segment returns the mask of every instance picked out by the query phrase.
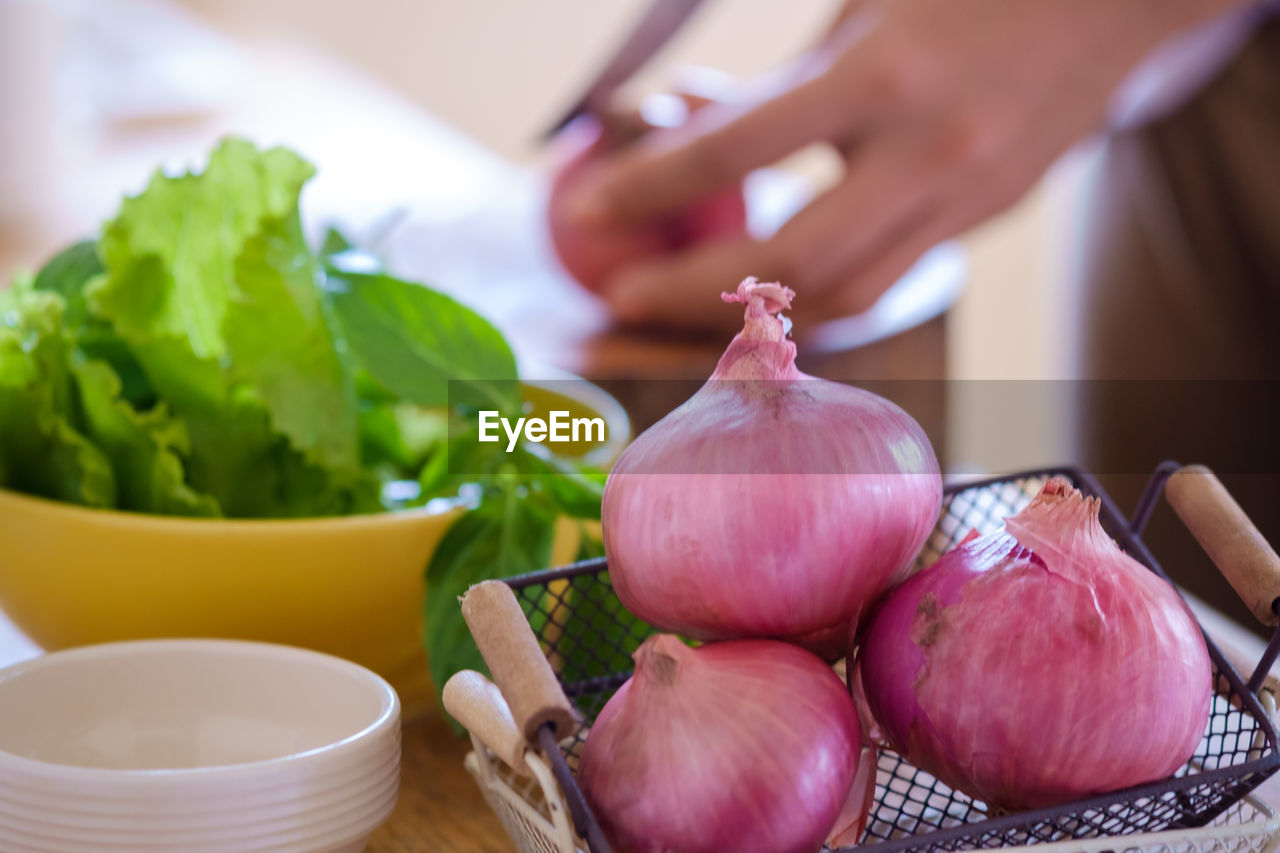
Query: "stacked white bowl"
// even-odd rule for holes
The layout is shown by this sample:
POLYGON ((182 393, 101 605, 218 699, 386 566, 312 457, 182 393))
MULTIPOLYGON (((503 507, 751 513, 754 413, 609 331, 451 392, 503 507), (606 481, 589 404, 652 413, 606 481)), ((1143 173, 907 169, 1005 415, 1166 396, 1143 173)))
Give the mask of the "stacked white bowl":
POLYGON ((395 805, 399 783, 400 709, 395 692, 378 676, 354 664, 316 652, 265 644, 218 640, 158 640, 108 644, 55 653, 0 671, 0 850, 10 853, 106 853, 358 853, 395 805))

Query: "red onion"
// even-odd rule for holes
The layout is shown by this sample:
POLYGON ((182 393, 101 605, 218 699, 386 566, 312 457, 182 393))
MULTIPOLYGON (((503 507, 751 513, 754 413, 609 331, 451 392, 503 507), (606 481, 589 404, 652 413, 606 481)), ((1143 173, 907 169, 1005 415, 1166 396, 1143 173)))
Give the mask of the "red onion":
POLYGON ((705 640, 759 636, 797 641, 832 661, 847 652, 850 627, 875 598, 905 571, 934 525, 940 505, 941 483, 936 457, 920 426, 896 405, 867 391, 807 376, 795 367, 796 350, 776 313, 789 307, 794 294, 789 288, 748 279, 726 300, 747 303, 745 327, 727 348, 710 380, 692 397, 636 439, 615 463, 604 490, 603 535, 612 583, 626 609, 660 628, 705 640))
POLYGON ((694 650, 669 634, 649 638, 635 654, 636 673, 604 707, 589 733, 577 772, 585 794, 611 841, 624 853, 728 851, 739 853, 812 853, 820 847, 846 799, 857 768, 861 734, 851 698, 837 675, 817 657, 797 647, 764 639, 711 644, 694 650))
POLYGON ((860 668, 867 699, 886 737, 909 761, 952 786, 994 806, 1012 809, 1040 807, 1163 778, 1177 770, 1192 754, 1205 730, 1212 692, 1210 660, 1198 626, 1173 587, 1128 556, 1102 531, 1097 498, 1084 499, 1063 480, 1051 480, 1025 510, 1007 520, 1005 530, 961 544, 890 593, 871 619, 860 652, 860 668))
POLYGON ((640 123, 615 121, 608 129, 595 118, 585 117, 566 129, 557 142, 562 161, 553 179, 547 209, 549 232, 553 249, 566 272, 586 288, 598 292, 611 274, 626 265, 649 256, 664 254, 707 241, 745 235, 747 212, 742 190, 737 186, 716 193, 675 215, 650 223, 631 225, 581 223, 568 217, 564 204, 565 194, 592 165, 614 150, 632 141, 648 129, 640 123))

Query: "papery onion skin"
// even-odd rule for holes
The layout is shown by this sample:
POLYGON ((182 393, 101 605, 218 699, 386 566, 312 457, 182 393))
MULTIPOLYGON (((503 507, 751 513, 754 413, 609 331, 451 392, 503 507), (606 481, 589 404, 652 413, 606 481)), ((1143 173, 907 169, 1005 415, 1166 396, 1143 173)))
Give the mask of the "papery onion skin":
POLYGON ((851 697, 838 677, 819 658, 795 646, 767 640, 730 641, 692 649, 672 635, 658 635, 647 640, 636 654, 637 672, 607 703, 589 731, 577 775, 588 801, 618 853, 704 853, 812 853, 820 847, 839 814, 857 769, 861 735, 851 697))
POLYGON ((704 640, 768 636, 799 643, 832 661, 844 655, 859 615, 905 571, 937 521, 942 489, 936 456, 920 425, 896 405, 864 390, 803 375, 794 365, 796 350, 774 313, 790 304, 790 290, 748 279, 734 299, 748 303, 746 328, 730 344, 710 380, 692 397, 636 439, 613 466, 603 495, 603 534, 611 581, 626 609, 660 628, 704 640))
POLYGON ((911 762, 947 784, 993 806, 1012 810, 1042 807, 1168 777, 1190 758, 1204 733, 1212 696, 1211 663, 1198 625, 1172 586, 1122 552, 1099 525, 1097 498, 1084 499, 1064 481, 1053 480, 1027 509, 1007 521, 1005 530, 961 544, 890 593, 870 620, 859 654, 862 680, 870 706, 886 737, 911 762))

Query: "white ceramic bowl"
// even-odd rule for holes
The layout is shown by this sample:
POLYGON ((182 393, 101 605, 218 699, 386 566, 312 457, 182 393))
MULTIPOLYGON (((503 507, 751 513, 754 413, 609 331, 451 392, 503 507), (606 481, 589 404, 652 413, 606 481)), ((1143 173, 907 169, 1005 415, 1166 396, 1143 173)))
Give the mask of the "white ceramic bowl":
POLYGON ((105 644, 55 653, 0 670, 0 849, 8 853, 80 853, 87 850, 138 853, 357 853, 395 805, 399 784, 400 706, 395 692, 382 678, 355 664, 320 653, 278 645, 223 640, 154 640, 105 644))

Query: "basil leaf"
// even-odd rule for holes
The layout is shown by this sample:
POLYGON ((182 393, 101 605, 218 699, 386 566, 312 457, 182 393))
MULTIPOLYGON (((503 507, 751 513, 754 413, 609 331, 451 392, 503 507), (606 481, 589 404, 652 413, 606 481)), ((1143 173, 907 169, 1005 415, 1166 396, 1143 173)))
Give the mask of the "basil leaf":
POLYGON ((576 562, 600 558, 606 556, 602 540, 590 535, 584 526, 580 532, 581 536, 578 549, 574 558, 576 562))
POLYGON ((326 269, 327 286, 334 310, 340 321, 349 352, 374 381, 402 400, 429 407, 456 405, 496 409, 507 412, 519 411, 521 403, 514 356, 503 337, 488 321, 450 297, 426 287, 386 275, 348 271, 329 265, 326 269))
POLYGON ((489 578, 504 578, 548 567, 556 518, 525 497, 517 487, 493 491, 479 507, 459 517, 446 533, 434 552, 426 572, 426 599, 424 605, 424 640, 436 689, 442 689, 449 676, 462 669, 487 671, 461 613, 458 599, 471 586, 489 578))
POLYGON ((522 444, 517 449, 516 465, 520 468, 530 489, 558 513, 575 518, 599 520, 601 516, 602 495, 606 477, 605 473, 576 461, 554 456, 539 447, 522 444))
POLYGON ((329 226, 317 253, 321 259, 327 259, 334 256, 355 248, 353 242, 336 226, 329 226))

